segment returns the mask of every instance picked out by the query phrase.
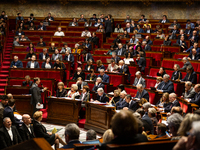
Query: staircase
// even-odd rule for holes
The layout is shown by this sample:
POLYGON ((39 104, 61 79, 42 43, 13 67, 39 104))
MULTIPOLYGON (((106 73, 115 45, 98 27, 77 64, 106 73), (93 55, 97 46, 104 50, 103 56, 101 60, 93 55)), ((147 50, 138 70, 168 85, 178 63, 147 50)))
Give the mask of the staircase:
POLYGON ((14 33, 11 31, 10 31, 6 42, 5 51, 3 55, 3 61, 1 65, 0 72, 0 95, 4 95, 4 92, 7 80, 6 78, 9 76, 10 60, 10 54, 12 50, 13 41, 14 37, 14 33))

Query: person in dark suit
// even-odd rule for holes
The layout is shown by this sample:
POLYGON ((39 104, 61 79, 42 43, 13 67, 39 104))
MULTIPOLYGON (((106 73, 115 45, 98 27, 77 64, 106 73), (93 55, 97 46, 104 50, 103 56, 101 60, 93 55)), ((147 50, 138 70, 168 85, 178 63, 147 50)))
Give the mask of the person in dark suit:
POLYGON ((3 123, 3 116, 4 108, 8 106, 8 96, 7 95, 3 95, 1 96, 0 109, 0 129, 2 127, 3 123))
POLYGON ((43 52, 42 51, 39 55, 39 60, 45 60, 48 56, 49 58, 49 54, 47 52, 47 48, 45 48, 44 47, 43 52))
POLYGON ((74 55, 69 53, 69 52, 70 51, 66 50, 64 60, 72 62, 71 63, 71 67, 75 66, 74 65, 74 55))
POLYGON ((130 24, 131 20, 131 19, 129 15, 127 15, 125 20, 124 21, 125 23, 129 22, 130 24))
POLYGON ((23 33, 24 35, 24 33, 21 28, 18 28, 18 32, 17 30, 15 34, 17 36, 21 36, 23 33))
POLYGON ((191 35, 190 35, 188 39, 190 40, 192 46, 195 42, 198 43, 199 37, 197 34, 197 32, 198 31, 194 30, 191 35))
POLYGON ((31 87, 33 83, 31 80, 29 75, 25 76, 25 81, 22 82, 22 86, 27 86, 31 87))
POLYGON ((168 74, 165 74, 163 78, 163 81, 158 85, 157 90, 157 91, 165 93, 165 92, 169 93, 173 93, 174 91, 174 86, 172 81, 171 83, 170 79, 169 81, 170 77, 168 74))
POLYGON ((29 59, 30 60, 34 54, 36 57, 36 53, 35 55, 33 48, 30 48, 29 53, 28 52, 25 58, 25 59, 29 59))
POLYGON ((40 37, 40 40, 37 44, 38 47, 42 47, 46 46, 46 43, 44 42, 42 37, 40 37))
POLYGON ((139 100, 143 98, 145 98, 148 102, 149 100, 149 94, 144 88, 142 85, 143 84, 138 84, 137 87, 137 93, 135 97, 132 99, 139 100))
POLYGON ((136 61, 139 66, 140 69, 141 67, 141 72, 144 72, 145 71, 146 63, 146 57, 145 59, 144 54, 141 50, 141 52, 139 52, 139 54, 136 60, 136 61))
POLYGON ((91 69, 90 72, 91 73, 87 75, 86 80, 92 81, 96 81, 97 76, 95 74, 93 69, 91 69))
POLYGON ((46 58, 46 59, 42 64, 41 68, 49 69, 53 68, 53 63, 52 65, 51 60, 49 56, 47 57, 46 58))
POLYGON ((142 78, 142 75, 140 71, 137 71, 135 75, 136 76, 134 81, 133 86, 137 86, 138 84, 142 84, 142 85, 145 89, 146 85, 145 80, 146 79, 142 78))
POLYGON ((27 64, 26 68, 40 68, 39 64, 36 60, 35 62, 36 59, 36 56, 34 54, 31 59, 31 61, 27 62, 27 64))
POLYGON ((42 118, 43 118, 42 115, 42 111, 36 111, 33 116, 34 120, 33 121, 33 128, 35 135, 36 138, 44 138, 51 146, 55 144, 55 149, 59 148, 59 143, 63 144, 61 145, 66 145, 66 144, 60 137, 57 133, 54 134, 47 132, 46 128, 41 124, 42 118))
MULTIPOLYGON (((97 101, 95 102, 99 102, 104 103, 109 102, 109 96, 105 93, 103 88, 98 88, 97 91, 97 97, 95 101, 97 101)), ((94 101, 94 100, 91 99, 91 101, 94 101)))
POLYGON ((180 69, 185 70, 186 70, 187 66, 191 65, 191 63, 189 62, 187 57, 183 57, 182 60, 183 64, 184 64, 182 68, 180 69))
MULTIPOLYGON (((90 91, 89 93, 90 90, 88 85, 86 84, 85 84, 82 89, 83 90, 81 94, 79 99, 83 102, 87 102, 90 101, 90 91)), ((83 103, 81 105, 81 106, 85 106, 86 105, 82 105, 83 103)))
POLYGON ((177 64, 175 64, 174 67, 174 71, 171 78, 173 80, 178 80, 178 81, 182 79, 182 73, 180 71, 180 66, 177 64))
POLYGON ((156 127, 156 131, 158 136, 155 137, 158 138, 167 138, 168 137, 165 132, 166 132, 167 128, 167 126, 163 123, 158 123, 156 127))
POLYGON ((56 49, 54 54, 52 55, 51 60, 52 60, 56 61, 57 57, 61 62, 63 60, 63 56, 60 54, 59 53, 58 49, 56 49))
POLYGON ((175 35, 176 37, 176 34, 179 34, 179 31, 176 25, 174 25, 172 30, 170 30, 170 33, 175 35))
POLYGON ((120 42, 118 45, 118 49, 116 50, 116 54, 119 56, 124 56, 126 51, 126 49, 124 49, 122 44, 120 42))
POLYGON ((22 125, 19 129, 20 130, 18 130, 21 137, 23 141, 29 140, 33 138, 35 138, 34 129, 33 131, 33 126, 31 124, 32 120, 30 116, 31 115, 26 114, 25 113, 22 117, 23 124, 22 125))
POLYGON ((8 117, 7 117, 3 119, 3 126, 4 127, 0 128, 0 149, 3 149, 11 146, 14 145, 18 144, 22 142, 22 140, 18 132, 16 127, 11 125, 13 124, 12 123, 10 118, 8 117))
POLYGON ((188 49, 187 44, 185 41, 184 36, 181 36, 180 39, 177 40, 176 43, 177 44, 180 46, 182 51, 186 51, 184 50, 188 49))
POLYGON ((159 23, 170 23, 170 21, 168 20, 166 15, 163 15, 163 19, 160 20, 159 23))
POLYGON ((105 27, 106 37, 110 37, 110 35, 113 31, 113 22, 114 22, 112 18, 111 17, 113 16, 109 15, 106 17, 105 18, 105 27))
POLYGON ((106 73, 105 75, 105 71, 106 70, 102 69, 101 68, 100 73, 98 76, 99 77, 103 80, 101 81, 104 82, 109 83, 109 77, 106 73))
POLYGON ((176 106, 180 106, 180 104, 178 100, 177 99, 176 100, 177 96, 175 93, 171 93, 169 96, 169 98, 170 104, 165 107, 164 106, 164 111, 167 112, 171 112, 172 107, 176 106))
POLYGON ((77 71, 74 73, 73 80, 77 80, 79 76, 80 77, 84 80, 85 80, 85 73, 82 71, 81 67, 77 67, 77 71))
POLYGON ((49 21, 54 21, 54 17, 51 16, 51 13, 48 13, 48 16, 46 17, 48 20, 49 21))
POLYGON ((32 95, 31 96, 31 100, 30 104, 33 105, 33 115, 38 109, 37 110, 36 105, 40 106, 41 102, 42 104, 41 92, 43 92, 48 89, 46 87, 41 90, 38 86, 40 83, 40 78, 36 77, 34 79, 34 83, 33 83, 31 88, 30 90, 32 95))
POLYGON ((192 85, 192 82, 188 81, 186 82, 185 83, 185 88, 183 93, 181 94, 184 95, 180 97, 186 99, 194 98, 196 93, 195 92, 195 91, 192 85))
POLYGON ((110 58, 115 60, 115 63, 117 63, 117 65, 120 60, 121 60, 120 57, 118 57, 116 52, 112 52, 112 58, 110 58))
POLYGON ((146 36, 144 40, 142 41, 146 41, 148 45, 153 45, 153 42, 151 41, 149 36, 146 36))
POLYGON ((112 119, 111 124, 111 129, 114 135, 114 139, 109 142, 101 144, 100 150, 106 150, 107 148, 107 144, 119 144, 117 145, 126 144, 131 144, 143 142, 147 142, 148 141, 147 137, 141 134, 137 134, 138 128, 137 123, 138 125, 138 122, 136 118, 134 117, 132 112, 124 110, 123 110, 118 113, 115 113, 115 114, 112 119))
POLYGON ((128 102, 128 107, 124 107, 123 110, 130 110, 135 112, 137 109, 137 105, 136 101, 132 100, 132 99, 131 95, 126 95, 125 100, 127 104, 128 102))
POLYGON ((199 60, 199 54, 197 54, 197 52, 195 48, 193 48, 191 53, 189 54, 188 59, 189 60, 199 60))
POLYGON ((89 39, 90 42, 94 44, 94 45, 98 47, 99 45, 99 37, 96 36, 96 32, 93 32, 91 37, 89 39))
POLYGON ((114 41, 113 39, 114 46, 113 44, 113 48, 116 49, 118 48, 118 44, 121 43, 121 39, 122 37, 119 33, 114 41))
POLYGON ((69 26, 78 26, 78 23, 75 17, 74 19, 73 17, 72 22, 69 23, 69 26))
POLYGON ((197 82, 197 75, 195 71, 194 73, 194 67, 193 69, 192 65, 188 65, 186 70, 187 74, 186 75, 181 81, 185 81, 183 82, 188 81, 189 81, 193 83, 194 84, 198 83, 197 82))
POLYGON ((74 144, 80 143, 81 142, 77 139, 79 139, 80 131, 79 127, 74 123, 69 123, 65 128, 65 140, 67 144, 68 145, 66 145, 61 148, 65 149, 74 148, 74 144))
POLYGON ((92 68, 94 71, 94 65, 92 65, 92 60, 91 59, 87 61, 87 65, 85 67, 84 71, 90 71, 92 68))
POLYGON ((90 39, 86 38, 84 44, 83 42, 83 46, 85 46, 86 51, 90 52, 92 50, 92 46, 89 42, 89 40, 90 39))
POLYGON ((130 23, 127 23, 126 26, 125 31, 126 29, 127 33, 133 33, 134 28, 132 27, 131 27, 130 23))
POLYGON ((62 62, 61 62, 59 58, 57 58, 53 66, 54 69, 61 69, 66 70, 65 64, 62 62))
POLYGON ((97 65, 96 70, 98 73, 101 69, 106 70, 104 65, 103 64, 101 60, 97 60, 96 63, 97 65))
POLYGON ((160 67, 159 72, 157 72, 157 76, 159 76, 163 78, 163 77, 166 73, 165 68, 164 67, 160 67))
POLYGON ((123 107, 127 107, 130 105, 126 102, 125 98, 127 94, 124 90, 120 93, 120 99, 119 100, 116 104, 116 109, 119 110, 125 108, 123 107))
POLYGON ((183 52, 188 52, 192 53, 192 50, 194 47, 199 55, 200 49, 198 46, 198 43, 194 43, 193 46, 192 46, 185 51, 183 52))
POLYGON ((104 89, 105 86, 104 85, 102 82, 102 80, 99 76, 96 80, 95 84, 92 90, 94 92, 98 92, 96 91, 100 88, 104 89))
POLYGON ((142 42, 143 50, 147 51, 151 51, 151 46, 146 43, 148 42, 144 41, 142 42))
POLYGON ((184 36, 184 39, 187 40, 187 36, 183 29, 182 30, 181 28, 180 33, 177 38, 178 39, 182 38, 180 37, 183 36, 184 36))
POLYGON ((10 99, 8 102, 8 106, 4 108, 3 115, 4 118, 9 117, 11 120, 13 125, 14 125, 18 128, 22 123, 23 122, 19 122, 21 121, 15 117, 13 111, 14 106, 15 108, 15 100, 14 99, 10 99))
POLYGON ((194 98, 190 99, 189 102, 192 103, 197 104, 200 108, 200 84, 196 84, 194 88, 195 92, 195 94, 194 98))
POLYGON ((171 42, 169 38, 169 35, 166 35, 165 38, 164 42, 163 40, 163 45, 166 46, 171 46, 171 42))
POLYGON ((51 43, 51 46, 48 51, 49 53, 53 52, 51 53, 55 53, 55 51, 57 48, 56 46, 55 48, 55 43, 51 43))
POLYGON ((153 29, 151 29, 149 24, 148 24, 145 29, 144 32, 145 33, 154 33, 153 29))
POLYGON ((45 27, 42 20, 40 23, 40 25, 38 25, 38 30, 42 31, 46 31, 46 25, 45 27))
POLYGON ((130 76, 131 76, 128 66, 126 65, 125 64, 123 60, 120 60, 119 63, 119 73, 128 75, 128 80, 130 83, 130 76))
POLYGON ((78 89, 78 90, 82 90, 84 86, 88 86, 88 83, 84 81, 83 80, 80 76, 77 80, 76 85, 77 83, 78 89))
POLYGON ((11 62, 10 68, 23 68, 23 63, 22 62, 18 60, 18 56, 14 56, 14 61, 11 62))
POLYGON ((82 54, 84 61, 89 61, 91 59, 94 63, 94 60, 91 54, 86 52, 85 49, 82 53, 82 54))

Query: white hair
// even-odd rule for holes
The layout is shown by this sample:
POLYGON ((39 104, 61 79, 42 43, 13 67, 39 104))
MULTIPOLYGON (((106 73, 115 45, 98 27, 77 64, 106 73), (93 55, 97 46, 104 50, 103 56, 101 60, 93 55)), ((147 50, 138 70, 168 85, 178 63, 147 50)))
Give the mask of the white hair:
POLYGON ((139 119, 141 118, 141 115, 137 112, 135 112, 133 113, 134 117, 135 117, 139 119))
POLYGON ((127 95, 126 91, 124 90, 119 94, 122 94, 127 95))
POLYGON ((200 121, 194 121, 192 124, 192 131, 191 131, 193 136, 197 137, 196 138, 196 142, 195 142, 197 145, 197 147, 200 147, 200 121))
POLYGON ((124 61, 122 60, 120 60, 119 63, 124 63, 124 61))
POLYGON ((5 117, 3 120, 3 122, 6 122, 7 119, 11 119, 9 117, 5 117))
POLYGON ((79 45, 80 44, 76 43, 75 46, 79 47, 79 45))
POLYGON ((154 108, 148 108, 148 112, 152 114, 156 114, 156 109, 154 108))
POLYGON ((102 78, 100 77, 99 77, 95 80, 101 80, 102 82, 102 78))
POLYGON ((181 123, 183 119, 183 118, 180 114, 176 113, 172 114, 172 115, 168 117, 167 122, 167 123, 169 126, 173 126, 177 131, 178 129, 179 128, 181 123))
POLYGON ((148 102, 147 102, 142 105, 144 109, 145 108, 146 110, 146 108, 150 108, 151 106, 152 105, 148 102))
POLYGON ((135 75, 141 75, 141 72, 139 71, 137 71, 135 75))
POLYGON ((171 77, 167 74, 164 74, 163 78, 164 77, 165 77, 169 79, 171 77))
POLYGON ((182 61, 183 60, 188 61, 188 58, 187 57, 183 57, 182 61))
POLYGON ((104 92, 103 88, 98 88, 97 91, 98 92, 104 93, 104 92))
POLYGON ((192 82, 188 81, 184 83, 187 84, 185 85, 192 86, 192 82))
POLYGON ((172 93, 168 96, 173 96, 171 97, 176 98, 178 96, 174 93, 172 93))
POLYGON ((14 58, 18 59, 18 56, 15 55, 14 58))
POLYGON ((137 86, 135 87, 139 88, 143 88, 143 85, 141 84, 137 84, 137 86))
POLYGON ((100 69, 100 72, 105 72, 105 70, 104 69, 100 69))

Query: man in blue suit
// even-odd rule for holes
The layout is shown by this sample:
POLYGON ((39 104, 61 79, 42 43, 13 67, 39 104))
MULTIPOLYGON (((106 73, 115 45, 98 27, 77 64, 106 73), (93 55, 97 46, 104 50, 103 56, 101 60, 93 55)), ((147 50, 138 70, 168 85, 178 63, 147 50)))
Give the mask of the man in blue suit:
POLYGON ((11 62, 10 68, 23 68, 23 63, 22 62, 18 60, 18 56, 14 56, 14 61, 11 62))
POLYGON ((169 93, 173 93, 174 91, 174 86, 172 81, 171 83, 170 79, 169 81, 170 77, 168 74, 165 74, 163 78, 163 81, 158 85, 157 90, 158 92, 162 92, 165 93, 165 92, 169 93))
POLYGON ((65 129, 65 140, 67 144, 68 145, 66 145, 62 147, 63 149, 74 148, 74 144, 80 143, 79 139, 80 131, 79 127, 75 124, 74 123, 70 123, 69 125, 68 123, 65 129))
POLYGON ((145 98, 148 102, 149 100, 149 94, 148 93, 144 88, 142 84, 138 84, 137 87, 137 93, 135 97, 133 98, 137 100, 138 99, 140 99, 145 98))
POLYGON ((38 25, 38 30, 42 31, 46 31, 46 25, 45 27, 42 20, 40 23, 40 25, 38 25))
POLYGON ((193 98, 190 100, 188 101, 191 103, 193 103, 197 104, 200 108, 200 84, 196 84, 194 88, 196 94, 195 94, 194 98, 193 98))
POLYGON ((102 78, 102 82, 110 83, 109 82, 109 76, 106 74, 105 73, 104 69, 101 69, 100 71, 100 75, 99 73, 98 77, 102 78))
POLYGON ((116 104, 116 108, 117 110, 122 109, 125 107, 128 107, 129 105, 126 101, 125 96, 126 98, 127 93, 124 91, 123 90, 120 94, 120 99, 116 104))
POLYGON ((180 104, 178 100, 177 99, 177 95, 175 93, 171 93, 169 96, 169 102, 170 100, 169 106, 168 104, 165 108, 164 106, 164 111, 167 112, 171 112, 172 107, 179 106, 180 106, 180 104))
POLYGON ((128 107, 124 107, 123 110, 127 110, 134 111, 134 113, 137 109, 137 105, 136 101, 132 100, 132 99, 131 95, 126 95, 125 100, 127 104, 128 102, 128 107))
POLYGON ((47 52, 47 48, 45 48, 44 47, 43 52, 42 51, 39 55, 39 60, 45 60, 48 56, 49 58, 49 54, 47 52))

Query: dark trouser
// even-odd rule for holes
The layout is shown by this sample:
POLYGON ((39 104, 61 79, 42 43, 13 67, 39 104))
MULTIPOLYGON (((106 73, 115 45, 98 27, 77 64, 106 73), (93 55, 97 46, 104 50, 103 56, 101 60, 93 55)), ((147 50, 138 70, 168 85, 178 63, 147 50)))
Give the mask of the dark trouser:
POLYGON ((40 110, 36 108, 36 104, 33 104, 33 110, 32 117, 36 111, 38 111, 40 110))
POLYGON ((106 37, 110 37, 111 33, 112 32, 107 32, 106 35, 106 37))

